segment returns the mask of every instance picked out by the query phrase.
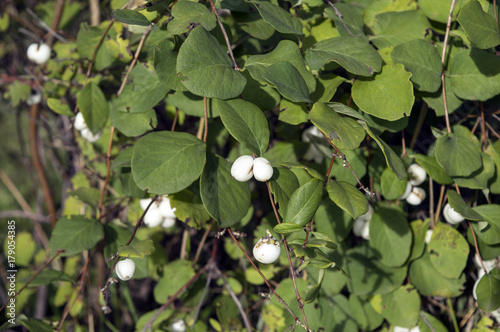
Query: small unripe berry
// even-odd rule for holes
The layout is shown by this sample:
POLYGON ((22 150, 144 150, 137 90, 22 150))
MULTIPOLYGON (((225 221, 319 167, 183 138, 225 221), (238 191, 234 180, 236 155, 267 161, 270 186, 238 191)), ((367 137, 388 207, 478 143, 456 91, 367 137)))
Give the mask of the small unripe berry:
POLYGON ((252 156, 248 155, 243 155, 235 160, 231 168, 231 174, 234 179, 240 182, 245 182, 251 179, 254 174, 253 172, 254 160, 252 156))
POLYGON ((426 194, 425 190, 419 187, 413 187, 412 191, 408 196, 406 199, 407 202, 412 205, 418 205, 426 198, 426 194))
POLYGON ((51 48, 46 44, 42 43, 43 44, 33 43, 27 48, 27 56, 29 60, 39 65, 44 64, 50 59, 51 52, 51 48))
POLYGON ((425 181, 427 173, 426 172, 424 168, 418 164, 413 164, 408 167, 407 172, 410 173, 411 179, 410 177, 410 182, 413 186, 417 186, 421 184, 425 181))
POLYGON ((281 251, 280 242, 273 237, 268 233, 269 235, 261 238, 255 245, 253 249, 253 254, 256 259, 260 262, 266 264, 270 264, 275 262, 279 258, 281 251))
POLYGON ((273 168, 268 160, 262 157, 261 157, 254 159, 253 168, 253 174, 256 180, 262 182, 266 182, 270 180, 273 174, 273 168))
POLYGON ((447 203, 444 208, 443 211, 443 215, 446 221, 450 224, 457 224, 463 221, 464 221, 464 217, 453 209, 450 205, 451 204, 447 203))
POLYGON ((115 271, 117 275, 120 279, 125 281, 130 279, 133 277, 135 270, 135 263, 133 260, 126 258, 128 259, 120 260, 117 264, 115 270, 115 271))

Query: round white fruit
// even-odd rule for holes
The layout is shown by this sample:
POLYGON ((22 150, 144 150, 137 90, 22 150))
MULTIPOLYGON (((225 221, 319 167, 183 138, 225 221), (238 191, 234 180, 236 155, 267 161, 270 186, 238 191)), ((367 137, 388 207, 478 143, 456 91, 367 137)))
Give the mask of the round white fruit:
POLYGON ((171 331, 174 332, 185 332, 187 328, 184 320, 180 319, 175 321, 174 321, 171 326, 171 331))
POLYGON ((412 191, 408 196, 406 199, 407 202, 412 205, 417 205, 421 204, 424 199, 426 198, 426 194, 425 190, 419 187, 413 187, 412 191))
POLYGON ((254 160, 253 167, 253 174, 256 180, 262 182, 266 182, 270 180, 273 174, 273 168, 268 160, 262 157, 259 157, 254 160))
POLYGON ((264 236, 256 243, 253 249, 253 254, 256 260, 262 263, 266 264, 270 264, 275 262, 279 258, 281 251, 280 244, 281 243, 271 236, 264 236))
POLYGON ((370 221, 368 219, 364 225, 361 231, 361 237, 366 240, 368 240, 370 239, 369 230, 370 221))
POLYGON ((235 160, 231 168, 231 174, 233 178, 240 182, 245 182, 249 180, 253 177, 254 173, 253 174, 254 158, 249 155, 243 155, 235 160))
POLYGON ((478 272, 478 278, 475 283, 473 287, 473 297, 477 302, 477 288, 480 281, 485 274, 485 273, 483 269, 479 269, 478 272))
POLYGON ((51 49, 47 44, 41 43, 43 44, 33 43, 27 48, 27 56, 29 60, 40 65, 45 63, 50 59, 51 53, 51 49))
MULTIPOLYGON (((495 268, 496 268, 497 264, 497 259, 493 259, 489 260, 483 260, 483 263, 488 273, 495 268)), ((478 269, 482 269, 482 265, 480 261, 479 255, 476 253, 473 260, 475 264, 478 269)))
POLYGON ((427 243, 428 245, 431 240, 433 232, 434 231, 430 229, 426 231, 425 241, 426 245, 427 243))
POLYGON ((98 134, 94 134, 87 128, 84 129, 80 131, 81 136, 91 143, 93 143, 100 139, 101 135, 101 132, 96 133, 98 134))
POLYGON ((168 196, 164 196, 162 200, 159 205, 159 209, 161 214, 166 218, 176 218, 176 216, 174 212, 176 211, 176 208, 172 208, 170 204, 170 200, 169 200, 168 196))
POLYGON ((162 222, 162 227, 165 228, 170 228, 174 226, 176 222, 176 218, 170 218, 166 217, 168 218, 164 218, 162 222))
POLYGON ((409 180, 408 180, 404 193, 397 199, 402 200, 406 199, 409 196, 412 191, 413 187, 409 180))
POLYGON ((312 126, 303 131, 302 136, 301 134, 302 141, 306 142, 310 142, 311 140, 311 136, 322 138, 324 137, 321 131, 315 126, 312 126))
POLYGON ((406 328, 398 326, 394 326, 393 328, 393 332, 420 332, 419 327, 417 326, 414 327, 410 329, 411 328, 406 328))
POLYGON ((372 216, 373 216, 374 210, 371 204, 369 204, 368 209, 368 211, 364 214, 358 217, 359 218, 363 220, 367 221, 371 220, 372 216))
POLYGON ((158 208, 154 208, 155 205, 152 205, 144 217, 144 224, 149 227, 154 227, 158 226, 163 223, 164 217, 158 208))
POLYGON ((40 103, 42 99, 42 94, 38 91, 36 91, 28 97, 26 101, 29 106, 35 105, 40 103))
POLYGON ((135 263, 133 260, 126 258, 128 259, 120 260, 117 264, 115 270, 115 271, 117 275, 120 279, 125 281, 130 279, 133 277, 135 270, 135 263))
POLYGON ((425 181, 427 173, 426 172, 424 168, 418 164, 413 164, 408 167, 407 171, 410 175, 411 176, 409 181, 413 186, 417 186, 421 184, 425 181))
POLYGON ((356 218, 353 224, 352 230, 354 235, 357 236, 361 236, 363 228, 366 222, 366 220, 365 220, 360 217, 356 218))
POLYGON ((450 224, 457 224, 463 221, 464 221, 464 217, 453 209, 450 205, 451 204, 447 203, 444 208, 443 211, 443 215, 446 221, 450 224))
POLYGON ((78 112, 75 117, 74 124, 74 128, 80 131, 84 129, 87 129, 87 125, 86 124, 82 113, 80 112, 78 112))
POLYGON ((140 205, 143 210, 147 210, 146 209, 152 200, 151 198, 146 198, 144 199, 140 199, 139 203, 140 205))

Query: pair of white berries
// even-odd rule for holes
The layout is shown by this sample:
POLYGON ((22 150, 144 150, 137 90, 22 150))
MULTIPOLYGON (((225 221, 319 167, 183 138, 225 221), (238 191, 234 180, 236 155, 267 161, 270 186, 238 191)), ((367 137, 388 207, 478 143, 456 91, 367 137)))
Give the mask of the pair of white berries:
MULTIPOLYGON (((176 216, 175 214, 176 208, 172 208, 168 196, 163 196, 161 201, 155 201, 151 206, 145 216, 143 220, 145 225, 149 227, 155 227, 160 225, 164 228, 169 228, 175 225, 176 220, 176 216)), ((146 210, 147 206, 151 203, 151 197, 146 199, 140 199, 140 205, 143 210, 146 210)))
POLYGON ((51 49, 48 45, 43 43, 40 44, 36 43, 32 43, 27 49, 27 56, 29 60, 39 65, 45 64, 50 58, 51 54, 51 49))
POLYGON ((373 208, 370 204, 368 210, 365 214, 360 216, 355 219, 353 226, 353 231, 354 235, 359 236, 366 240, 369 240, 370 236, 369 235, 369 224, 374 212, 373 208))
POLYGON ((115 271, 118 277, 122 280, 126 281, 132 278, 134 274, 135 270, 135 262, 131 259, 127 258, 123 260, 121 260, 116 264, 115 271))
POLYGON ((94 135, 88 128, 83 116, 82 112, 78 112, 75 117, 74 126, 74 128, 80 131, 81 136, 91 143, 96 142, 101 136, 101 132, 98 132, 98 133, 94 135))
POLYGON ((245 182, 249 180, 253 177, 258 181, 262 182, 266 182, 270 180, 273 174, 273 168, 268 160, 262 157, 254 158, 249 155, 243 155, 236 159, 231 168, 231 174, 233 178, 240 182, 245 182))
POLYGON ((268 229, 266 231, 268 235, 261 238, 255 245, 253 249, 253 254, 256 260, 264 264, 271 264, 278 260, 281 253, 280 242, 275 238, 271 234, 268 229))
POLYGON ((421 166, 417 164, 413 164, 408 167, 407 171, 411 176, 407 183, 405 191, 399 198, 401 200, 405 199, 408 204, 415 206, 421 204, 426 197, 426 193, 424 189, 417 186, 421 184, 425 181, 427 175, 425 169, 421 166))

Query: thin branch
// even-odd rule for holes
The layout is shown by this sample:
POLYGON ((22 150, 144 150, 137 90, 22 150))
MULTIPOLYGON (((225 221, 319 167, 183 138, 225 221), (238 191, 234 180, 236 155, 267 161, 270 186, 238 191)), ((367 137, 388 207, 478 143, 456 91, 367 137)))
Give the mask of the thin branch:
POLYGON ((199 245, 198 246, 195 256, 193 260, 193 264, 196 264, 198 260, 204 245, 212 228, 216 221, 213 218, 212 221, 210 225, 205 231, 203 235, 199 245))
POLYGON ((470 229, 473 236, 474 243, 476 252, 478 256, 482 267, 485 272, 487 272, 487 270, 485 266, 479 250, 475 233, 470 222, 471 221, 467 221, 470 229))
POLYGON ((211 268, 208 273, 207 279, 202 295, 196 308, 195 313, 193 317, 193 323, 191 324, 191 328, 193 328, 196 323, 197 320, 203 304, 211 282, 212 281, 212 277, 213 273, 211 268))
POLYGON ((485 123, 485 124, 497 139, 500 139, 500 135, 494 130, 488 122, 485 123))
POLYGON ((18 203, 25 212, 31 212, 31 208, 21 193, 9 177, 4 171, 0 169, 0 178, 6 186, 18 203))
POLYGON ((453 15, 453 11, 457 0, 452 0, 448 17, 448 20, 446 28, 445 36, 443 44, 443 48, 441 60, 442 62, 442 71, 441 75, 442 87, 443 102, 445 114, 446 125, 448 133, 451 133, 451 130, 449 120, 449 114, 447 104, 446 92, 445 81, 445 68, 446 50, 451 27, 451 20, 453 15))
POLYGON ((205 127, 204 131, 203 142, 205 143, 207 142, 208 128, 208 121, 207 104, 207 97, 204 97, 203 99, 204 109, 205 127))
POLYGON ((39 222, 48 223, 49 223, 51 219, 47 216, 31 212, 26 211, 10 210, 8 211, 0 211, 0 219, 11 218, 24 218, 39 222))
POLYGON ((339 10, 336 7, 330 0, 326 0, 327 4, 333 8, 335 12, 335 14, 339 19, 342 24, 346 30, 351 36, 353 35, 352 33, 343 20, 343 16, 339 10))
POLYGON ((487 138, 485 126, 485 120, 483 103, 482 101, 478 104, 480 104, 481 125, 481 133, 483 146, 483 150, 486 149, 487 143, 487 138))
POLYGON ((91 26, 96 26, 100 24, 100 11, 99 0, 89 0, 90 20, 91 26))
POLYGON ((413 150, 417 140, 426 116, 428 109, 428 104, 424 102, 420 110, 419 115, 415 129, 413 132, 412 140, 411 140, 409 148, 413 150))
POLYGON ((324 179, 323 186, 326 187, 326 185, 330 176, 331 171, 336 157, 336 154, 332 154, 332 156, 330 164, 324 179))
POLYGON ((175 129, 176 124, 177 124, 179 113, 179 108, 176 108, 176 111, 173 121, 171 128, 171 131, 174 131, 175 129))
POLYGON ((28 287, 31 282, 48 266, 62 253, 66 250, 61 249, 57 251, 56 251, 55 255, 40 268, 26 283, 23 287, 20 288, 18 292, 16 292, 14 296, 10 297, 9 298, 6 302, 0 309, 1 312, 6 306, 7 306, 10 301, 10 299, 16 297, 27 287, 28 287))
POLYGON ((438 201, 438 205, 436 209, 435 215, 435 219, 433 221, 431 218, 431 222, 430 226, 433 230, 435 226, 439 221, 440 214, 442 205, 443 205, 444 201, 445 186, 443 184, 441 187, 439 200, 438 201))
POLYGON ((233 65, 233 69, 237 71, 239 71, 239 69, 236 63, 232 50, 231 44, 228 37, 224 27, 220 19, 220 17, 218 13, 212 0, 208 0, 215 15, 220 28, 224 37, 227 47, 229 56, 230 56, 233 65))

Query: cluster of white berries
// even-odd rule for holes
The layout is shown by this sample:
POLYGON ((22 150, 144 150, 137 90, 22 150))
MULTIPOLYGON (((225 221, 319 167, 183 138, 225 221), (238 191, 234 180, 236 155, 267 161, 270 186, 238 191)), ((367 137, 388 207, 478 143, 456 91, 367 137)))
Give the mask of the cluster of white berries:
POLYGON ((132 278, 134 274, 135 270, 135 262, 131 259, 127 258, 123 260, 121 260, 116 264, 115 271, 118 277, 122 280, 126 281, 132 278))
POLYGON ((353 231, 354 235, 359 236, 366 240, 369 240, 369 224, 374 212, 373 208, 370 204, 369 207, 368 211, 364 214, 356 218, 353 225, 353 231))
MULTIPOLYGON (((324 159, 324 155, 318 150, 314 144, 310 144, 310 145, 307 151, 302 157, 306 160, 313 160, 317 163, 321 163, 324 159)), ((303 131, 301 138, 302 137, 302 142, 310 142, 311 140, 311 136, 317 137, 320 138, 324 138, 324 137, 321 131, 315 126, 312 126, 303 131)))
POLYGON ((78 112, 75 117, 74 126, 74 128, 80 131, 81 136, 91 143, 96 142, 101 136, 101 132, 98 132, 98 133, 94 135, 88 128, 86 123, 81 112, 78 112))
POLYGON ((243 155, 236 159, 231 168, 231 174, 233 178, 240 182, 245 182, 249 180, 253 177, 258 181, 262 182, 266 182, 270 180, 273 174, 273 168, 268 160, 262 157, 254 158, 249 155, 243 155))
POLYGON ((48 45, 43 43, 40 44, 36 43, 32 43, 27 49, 27 56, 29 60, 39 65, 45 64, 50 58, 51 54, 51 49, 48 45))
POLYGON ((253 249, 253 254, 256 260, 262 263, 266 264, 270 264, 275 262, 279 257, 281 253, 280 242, 275 238, 271 234, 268 229, 266 231, 268 235, 263 237, 257 241, 253 249))
POLYGON ((404 193, 399 198, 400 200, 405 199, 409 204, 414 205, 419 205, 426 197, 426 193, 424 189, 417 186, 421 184, 425 181, 427 175, 425 169, 421 166, 417 164, 413 164, 408 167, 407 171, 411 176, 407 183, 407 186, 404 193))
MULTIPOLYGON (((175 214, 176 208, 172 208, 168 196, 163 196, 161 201, 156 201, 153 203, 144 217, 143 222, 149 227, 155 227, 160 225, 164 228, 169 228, 175 225, 176 220, 176 216, 175 214)), ((140 205, 143 210, 146 210, 147 206, 151 203, 151 197, 146 199, 140 199, 140 205)))

